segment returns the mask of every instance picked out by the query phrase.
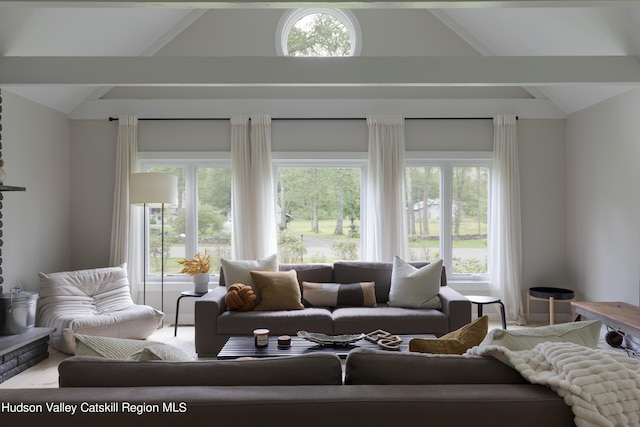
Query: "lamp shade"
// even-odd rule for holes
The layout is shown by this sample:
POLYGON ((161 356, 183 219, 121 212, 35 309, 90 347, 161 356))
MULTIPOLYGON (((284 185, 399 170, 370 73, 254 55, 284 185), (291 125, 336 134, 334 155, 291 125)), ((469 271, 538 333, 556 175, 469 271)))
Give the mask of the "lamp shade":
POLYGON ((178 195, 178 179, 175 175, 164 173, 136 173, 130 175, 129 190, 129 196, 130 204, 135 205, 141 205, 145 204, 149 206, 165 204, 177 205, 178 195))

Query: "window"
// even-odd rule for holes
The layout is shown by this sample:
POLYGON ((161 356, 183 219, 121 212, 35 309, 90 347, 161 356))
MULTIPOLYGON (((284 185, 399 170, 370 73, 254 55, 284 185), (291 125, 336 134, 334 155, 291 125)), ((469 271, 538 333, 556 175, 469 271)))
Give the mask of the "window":
POLYGON ((289 263, 316 262, 328 263, 338 260, 360 260, 361 248, 360 230, 361 224, 361 193, 362 166, 322 166, 317 164, 306 166, 277 166, 277 197, 278 241, 278 262, 289 263))
POLYGON ((361 49, 361 40, 360 28, 354 15, 349 11, 337 9, 311 9, 295 9, 284 14, 279 23, 276 33, 276 49, 279 55, 290 56, 324 57, 337 56, 353 56, 359 54, 361 49))
POLYGON ((442 258, 447 268, 453 276, 481 277, 488 275, 488 212, 490 169, 490 161, 467 161, 463 160, 443 161, 413 161, 406 169, 409 245, 412 260, 434 260, 442 258))
POLYGON ((214 162, 187 161, 183 162, 146 161, 143 165, 143 169, 150 172, 170 173, 178 176, 179 198, 177 206, 166 206, 164 210, 164 253, 162 253, 162 208, 150 208, 147 223, 149 240, 147 249, 148 263, 148 276, 160 275, 163 261, 166 275, 179 275, 182 268, 178 261, 191 256, 206 249, 211 255, 212 272, 219 270, 219 258, 230 258, 230 241, 231 235, 230 224, 231 174, 230 167, 214 162))

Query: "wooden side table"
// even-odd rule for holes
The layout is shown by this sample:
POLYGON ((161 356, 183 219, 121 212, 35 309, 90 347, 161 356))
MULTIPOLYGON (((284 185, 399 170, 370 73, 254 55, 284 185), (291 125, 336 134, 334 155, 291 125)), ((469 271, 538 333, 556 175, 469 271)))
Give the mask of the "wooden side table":
POLYGON ((530 300, 549 300, 549 324, 554 325, 554 301, 565 302, 570 302, 575 300, 574 292, 568 289, 549 287, 531 287, 527 295, 527 322, 530 323, 530 300))
POLYGON ((185 297, 191 297, 198 298, 206 294, 210 291, 210 289, 206 292, 196 292, 192 290, 184 291, 182 291, 180 297, 178 297, 176 307, 176 315, 174 329, 174 336, 177 336, 178 321, 179 313, 180 300, 185 297))

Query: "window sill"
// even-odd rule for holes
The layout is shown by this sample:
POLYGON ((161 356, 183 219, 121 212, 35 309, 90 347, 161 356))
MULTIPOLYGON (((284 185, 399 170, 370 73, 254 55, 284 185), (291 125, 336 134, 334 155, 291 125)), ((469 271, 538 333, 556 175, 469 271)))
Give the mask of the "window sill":
POLYGON ((489 281, 483 280, 448 280, 447 283, 448 286, 464 295, 465 294, 469 295, 472 294, 489 294, 491 291, 491 286, 489 281))

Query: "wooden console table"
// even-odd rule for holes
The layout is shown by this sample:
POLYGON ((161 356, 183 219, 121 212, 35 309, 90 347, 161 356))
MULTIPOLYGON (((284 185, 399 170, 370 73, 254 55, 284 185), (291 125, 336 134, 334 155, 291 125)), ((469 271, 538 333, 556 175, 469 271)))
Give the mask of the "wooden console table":
POLYGON ((579 315, 591 319, 601 320, 603 324, 616 331, 636 337, 640 337, 640 307, 623 302, 571 302, 572 310, 574 315, 579 315))

